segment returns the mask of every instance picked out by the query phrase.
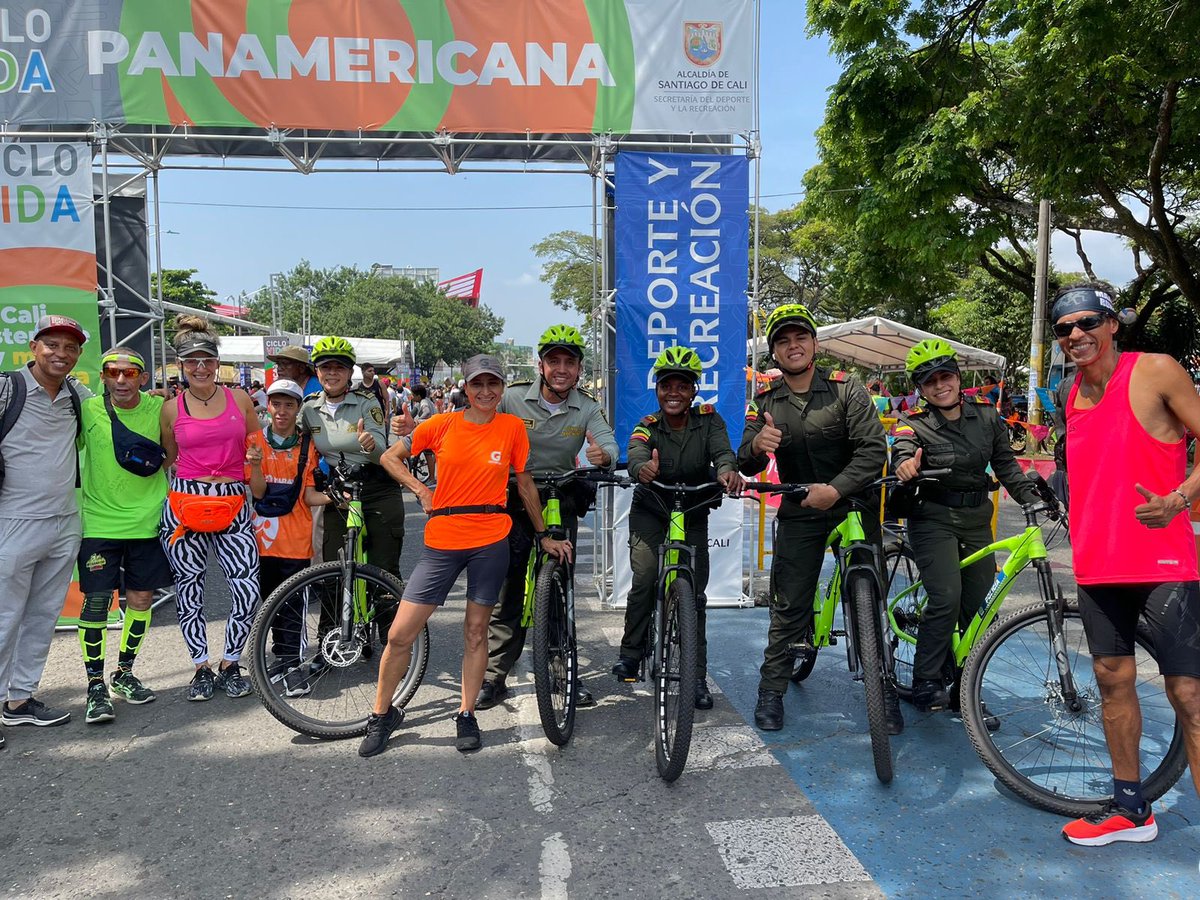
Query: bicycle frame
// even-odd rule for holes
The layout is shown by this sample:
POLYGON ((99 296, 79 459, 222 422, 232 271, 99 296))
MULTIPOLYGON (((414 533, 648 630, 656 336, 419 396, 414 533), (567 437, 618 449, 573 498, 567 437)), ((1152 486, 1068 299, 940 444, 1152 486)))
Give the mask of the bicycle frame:
POLYGON ((344 645, 351 640, 354 624, 369 624, 374 617, 375 611, 367 601, 366 585, 355 578, 355 566, 366 561, 364 542, 366 525, 359 485, 355 484, 351 486, 351 497, 347 510, 347 533, 344 547, 339 553, 339 561, 343 568, 341 608, 341 640, 344 645))
MULTIPOLYGON (((527 628, 532 626, 534 617, 534 600, 537 577, 540 572, 545 556, 544 552, 535 541, 530 550, 525 576, 524 599, 521 621, 521 626, 527 628)), ((556 485, 551 481, 547 498, 542 510, 543 521, 547 530, 557 537, 563 533, 563 526, 561 512, 561 502, 556 485)), ((570 594, 569 603, 573 609, 573 579, 570 579, 569 588, 570 594)))

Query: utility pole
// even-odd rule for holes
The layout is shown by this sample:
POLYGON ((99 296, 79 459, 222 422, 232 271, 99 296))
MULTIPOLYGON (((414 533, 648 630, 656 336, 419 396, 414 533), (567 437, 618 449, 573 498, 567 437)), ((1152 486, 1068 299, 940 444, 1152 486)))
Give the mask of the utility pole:
POLYGON ((1042 410, 1036 390, 1040 385, 1046 330, 1046 311, 1050 246, 1050 233, 1052 208, 1049 200, 1041 199, 1039 209, 1035 271, 1035 292, 1034 296, 1029 371, 1028 412, 1031 424, 1040 425, 1042 421, 1042 410))

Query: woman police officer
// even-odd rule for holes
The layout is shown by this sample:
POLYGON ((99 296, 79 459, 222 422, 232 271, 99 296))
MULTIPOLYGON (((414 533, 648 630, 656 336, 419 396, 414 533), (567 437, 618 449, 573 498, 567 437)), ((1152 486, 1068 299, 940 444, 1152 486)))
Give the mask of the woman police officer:
POLYGON ((918 342, 907 354, 906 369, 923 401, 920 405, 901 414, 895 432, 892 466, 902 482, 916 478, 922 466, 951 469, 939 482, 923 482, 917 487, 915 505, 908 518, 910 541, 929 598, 919 628, 914 663, 912 702, 921 712, 946 708, 950 702, 943 676, 955 624, 965 625, 978 610, 996 574, 994 555, 989 555, 963 569, 959 561, 992 542, 989 466, 1011 495, 1022 504, 1036 501, 1036 490, 1023 475, 1009 443, 1009 429, 997 411, 985 398, 965 399, 955 351, 946 341, 934 338, 918 342))

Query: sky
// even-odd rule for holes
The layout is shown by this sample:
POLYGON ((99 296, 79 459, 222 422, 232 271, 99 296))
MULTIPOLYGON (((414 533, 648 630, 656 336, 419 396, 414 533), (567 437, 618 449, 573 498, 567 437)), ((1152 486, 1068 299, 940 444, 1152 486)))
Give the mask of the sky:
MULTIPOLYGON (((532 345, 547 323, 576 319, 549 302, 549 286, 539 281, 540 263, 530 247, 552 232, 568 229, 591 233, 591 180, 586 174, 406 173, 261 173, 167 170, 160 175, 163 267, 196 269, 201 280, 217 292, 219 302, 266 285, 270 273, 287 271, 304 258, 321 268, 347 264, 369 269, 374 262, 400 266, 438 266, 444 279, 483 267, 482 301, 506 320, 502 338, 532 345), (362 207, 424 207, 419 211, 364 211, 362 207)), ((828 89, 841 71, 824 38, 807 38, 803 3, 798 0, 762 0, 761 88, 761 203, 769 211, 787 207, 801 199, 803 173, 818 160, 814 133, 822 121, 828 89)), ((1121 282, 1129 279, 1129 255, 1111 236, 1087 235, 1085 245, 1099 275, 1121 282)), ((1070 239, 1059 235, 1052 246, 1056 264, 1067 271, 1080 269, 1070 239)))

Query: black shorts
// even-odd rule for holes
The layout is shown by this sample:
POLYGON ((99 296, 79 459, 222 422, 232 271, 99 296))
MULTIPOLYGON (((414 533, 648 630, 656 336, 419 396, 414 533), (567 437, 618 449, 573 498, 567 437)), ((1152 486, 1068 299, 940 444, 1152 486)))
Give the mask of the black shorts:
POLYGON ((509 557, 508 538, 489 545, 461 550, 441 550, 426 546, 405 587, 402 599, 415 603, 440 606, 444 604, 448 594, 461 572, 466 569, 468 576, 467 599, 483 606, 495 606, 507 573, 509 557))
POLYGON ((173 577, 169 563, 158 538, 126 539, 84 537, 81 542, 77 560, 80 589, 83 594, 118 591, 123 587, 127 590, 150 591, 173 586, 173 577))
POLYGON ((1079 608, 1092 656, 1130 656, 1134 654, 1136 632, 1140 616, 1149 629, 1161 674, 1200 677, 1200 581, 1148 584, 1078 585, 1079 608))

